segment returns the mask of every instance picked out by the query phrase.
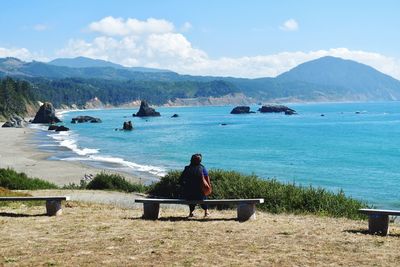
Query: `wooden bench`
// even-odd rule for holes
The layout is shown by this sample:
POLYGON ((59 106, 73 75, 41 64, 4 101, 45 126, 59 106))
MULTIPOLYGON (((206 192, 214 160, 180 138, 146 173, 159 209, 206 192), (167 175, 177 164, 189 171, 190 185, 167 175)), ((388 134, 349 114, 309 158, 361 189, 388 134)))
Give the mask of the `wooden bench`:
POLYGON ((389 231, 389 215, 398 216, 400 215, 400 211, 396 210, 390 210, 370 209, 359 209, 359 212, 366 214, 369 216, 369 233, 374 234, 387 235, 389 231))
POLYGON ((154 220, 158 219, 159 213, 159 204, 182 204, 186 205, 193 204, 208 204, 212 205, 231 204, 237 204, 237 216, 239 221, 245 221, 251 219, 255 219, 255 204, 264 203, 264 199, 237 199, 199 200, 170 199, 160 199, 144 198, 142 199, 135 199, 135 203, 143 203, 143 209, 144 211, 142 219, 147 219, 154 220))
POLYGON ((46 201, 46 209, 47 215, 52 216, 62 215, 62 210, 61 201, 68 201, 70 197, 66 196, 35 196, 33 197, 0 197, 0 201, 46 201))

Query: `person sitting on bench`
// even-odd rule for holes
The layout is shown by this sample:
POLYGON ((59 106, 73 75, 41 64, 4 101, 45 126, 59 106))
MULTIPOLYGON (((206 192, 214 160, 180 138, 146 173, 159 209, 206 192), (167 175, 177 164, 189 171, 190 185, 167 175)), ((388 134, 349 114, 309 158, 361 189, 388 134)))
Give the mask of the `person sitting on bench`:
MULTIPOLYGON (((184 199, 189 200, 206 200, 207 196, 203 192, 202 186, 204 177, 209 183, 208 173, 205 167, 201 164, 202 158, 202 154, 195 154, 191 156, 190 165, 186 166, 185 167, 180 177, 181 195, 184 199)), ((193 217, 196 204, 190 204, 189 207, 190 211, 188 217, 193 217)), ((209 216, 208 207, 205 203, 200 206, 204 209, 204 217, 209 216)))

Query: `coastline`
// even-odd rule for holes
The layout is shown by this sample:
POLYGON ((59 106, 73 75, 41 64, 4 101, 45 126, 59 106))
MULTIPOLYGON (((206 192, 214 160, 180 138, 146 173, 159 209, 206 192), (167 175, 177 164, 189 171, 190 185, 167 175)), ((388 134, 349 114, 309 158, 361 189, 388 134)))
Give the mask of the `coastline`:
POLYGON ((38 148, 33 141, 33 137, 35 129, 27 128, 0 128, 0 168, 11 168, 18 172, 24 172, 30 177, 40 178, 54 183, 60 186, 72 183, 79 184, 85 174, 91 174, 95 175, 105 170, 108 173, 117 173, 122 175, 128 180, 136 182, 139 182, 143 180, 123 172, 119 172, 92 167, 80 162, 73 162, 57 160, 48 160, 53 153, 42 151, 38 148))

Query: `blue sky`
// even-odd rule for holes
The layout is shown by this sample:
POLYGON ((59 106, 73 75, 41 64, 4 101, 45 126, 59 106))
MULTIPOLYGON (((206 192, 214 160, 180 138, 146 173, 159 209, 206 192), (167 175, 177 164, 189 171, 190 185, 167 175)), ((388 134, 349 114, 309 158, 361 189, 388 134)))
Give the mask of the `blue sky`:
POLYGON ((392 0, 374 1, 370 0, 336 1, 305 0, 301 1, 231 1, 220 0, 216 1, 170 1, 166 0, 130 1, 115 0, 111 1, 92 0, 78 1, 40 1, 2 0, 1 5, 0 28, 0 57, 15 56, 27 61, 32 60, 46 61, 59 57, 85 56, 103 59, 129 66, 144 66, 166 68, 183 73, 206 75, 210 74, 249 77, 274 76, 300 63, 325 55, 330 55, 353 59, 371 66, 400 79, 400 33, 400 2, 392 0))

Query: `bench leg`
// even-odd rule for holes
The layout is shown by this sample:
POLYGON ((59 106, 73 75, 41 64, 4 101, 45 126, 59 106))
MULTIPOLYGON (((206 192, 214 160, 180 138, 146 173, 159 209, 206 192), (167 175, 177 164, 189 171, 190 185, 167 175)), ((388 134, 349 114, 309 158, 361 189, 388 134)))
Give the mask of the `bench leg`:
POLYGON ((255 204, 247 203, 242 203, 237 205, 237 212, 238 220, 241 221, 254 220, 256 217, 255 213, 256 209, 255 208, 255 204))
POLYGON ((159 215, 159 204, 157 203, 143 203, 144 212, 142 217, 143 219, 152 220, 157 220, 159 215))
POLYGON ((369 217, 369 233, 374 234, 379 234, 385 236, 388 234, 389 228, 389 215, 374 214, 370 214, 369 217))
POLYGON ((46 207, 47 215, 50 216, 54 216, 61 215, 62 213, 62 211, 61 200, 47 200, 46 203, 46 207))

